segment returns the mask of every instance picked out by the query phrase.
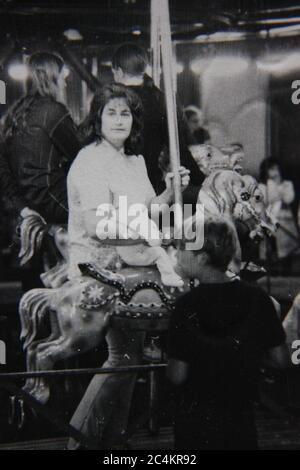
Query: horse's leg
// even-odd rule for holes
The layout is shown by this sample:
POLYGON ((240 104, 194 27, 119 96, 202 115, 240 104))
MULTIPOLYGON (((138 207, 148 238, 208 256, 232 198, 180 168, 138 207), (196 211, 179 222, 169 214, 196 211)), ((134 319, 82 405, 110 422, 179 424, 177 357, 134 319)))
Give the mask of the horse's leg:
MULTIPOLYGON (((59 338, 61 334, 57 317, 57 312, 53 310, 50 313, 51 332, 48 337, 42 340, 38 340, 34 342, 28 347, 26 355, 26 359, 27 371, 37 371, 36 362, 36 356, 37 348, 42 346, 43 344, 50 343, 55 340, 59 338)), ((23 388, 26 391, 34 395, 36 388, 39 388, 40 384, 45 379, 39 378, 32 378, 27 380, 23 388)))
MULTIPOLYGON (((66 296, 64 291, 60 290, 61 296, 56 299, 55 310, 59 312, 56 318, 58 322, 60 333, 60 337, 52 341, 41 343, 37 346, 36 353, 36 365, 38 370, 51 370, 57 361, 63 360, 96 347, 99 343, 107 325, 107 316, 104 312, 98 311, 94 311, 90 312, 79 307, 78 304, 81 294, 81 290, 76 285, 76 289, 71 289, 66 296)), ((49 388, 44 378, 41 378, 39 389, 35 389, 35 395, 41 400, 45 402, 49 396, 49 388)))
MULTIPOLYGON (((45 364, 40 360, 40 356, 44 349, 46 352, 48 348, 53 344, 64 349, 65 345, 64 344, 65 338, 62 336, 53 341, 47 342, 44 341, 37 344, 36 345, 34 352, 32 356, 32 360, 36 371, 51 370, 53 365, 52 362, 50 365, 49 361, 45 364)), ((50 393, 49 389, 48 380, 43 377, 39 377, 35 382, 34 388, 30 390, 30 393, 38 400, 43 403, 45 403, 48 401, 50 393)))
MULTIPOLYGON (((52 370, 55 363, 62 360, 67 359, 79 353, 83 353, 95 347, 99 344, 99 339, 96 335, 92 338, 79 338, 70 336, 68 331, 68 335, 64 334, 54 341, 46 343, 39 344, 36 349, 36 358, 37 370, 52 370), (80 343, 80 350, 77 349, 80 343)), ((38 385, 34 390, 34 395, 40 402, 44 403, 48 400, 50 392, 49 390, 49 386, 46 379, 42 378, 39 381, 38 385)))
MULTIPOLYGON (((36 371, 36 363, 35 359, 36 353, 36 348, 40 341, 36 341, 30 345, 27 349, 26 354, 26 368, 27 372, 32 372, 36 371)), ((23 385, 23 390, 29 393, 33 392, 32 391, 35 387, 38 379, 34 378, 30 378, 28 379, 27 379, 24 386, 23 385)))

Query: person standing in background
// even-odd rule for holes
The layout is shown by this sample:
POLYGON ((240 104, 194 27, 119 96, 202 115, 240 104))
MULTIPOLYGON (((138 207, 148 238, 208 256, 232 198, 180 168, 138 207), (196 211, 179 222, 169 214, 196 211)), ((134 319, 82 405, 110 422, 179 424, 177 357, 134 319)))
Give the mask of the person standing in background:
POLYGON ((209 132, 204 128, 203 123, 204 119, 203 118, 203 113, 200 108, 193 105, 186 106, 183 111, 184 113, 184 118, 186 122, 188 130, 188 136, 187 140, 189 145, 193 145, 204 144, 210 141, 210 137, 209 132))
MULTIPOLYGON (((71 163, 81 148, 81 144, 78 137, 78 131, 67 109, 63 103, 68 70, 60 57, 52 53, 44 52, 37 52, 30 57, 28 63, 30 78, 30 85, 29 92, 13 105, 4 117, 2 131, 2 142, 0 154, 0 173, 1 189, 10 199, 12 204, 24 222, 32 215, 39 224, 66 224, 68 219, 68 212, 66 178, 71 163)), ((26 271, 24 276, 23 285, 24 291, 41 284, 40 275, 44 270, 43 262, 40 256, 35 256, 26 263, 26 271)))
MULTIPOLYGON (((261 163, 260 170, 260 180, 261 184, 259 186, 263 193, 270 215, 277 221, 278 227, 275 236, 271 242, 270 248, 272 252, 270 254, 274 259, 284 263, 286 268, 289 269, 289 255, 299 247, 299 237, 294 216, 292 212, 291 205, 295 197, 293 182, 283 179, 280 164, 276 159, 271 157, 266 159, 261 163)), ((265 260, 267 256, 267 251, 266 242, 262 242, 260 249, 260 257, 265 260)))
POLYGON ((78 137, 78 131, 68 111, 63 103, 64 95, 65 81, 68 71, 61 58, 54 54, 46 52, 39 52, 31 56, 28 62, 31 82, 30 90, 27 94, 11 107, 4 119, 3 132, 4 146, 1 153, 0 176, 1 180, 8 177, 9 187, 9 193, 14 196, 16 208, 23 210, 25 206, 39 213, 47 223, 67 223, 68 215, 67 200, 66 177, 70 165, 81 147, 78 137))

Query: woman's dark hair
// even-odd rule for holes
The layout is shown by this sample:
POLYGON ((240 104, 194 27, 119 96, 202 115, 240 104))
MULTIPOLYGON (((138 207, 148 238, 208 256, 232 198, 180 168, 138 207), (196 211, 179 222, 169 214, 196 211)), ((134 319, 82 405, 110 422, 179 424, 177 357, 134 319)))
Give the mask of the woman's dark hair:
POLYGON ((112 61, 112 68, 116 70, 119 68, 125 73, 129 75, 140 75, 144 73, 148 64, 148 59, 147 52, 143 49, 135 44, 129 43, 125 43, 117 48, 113 56, 112 61))
POLYGON ((106 85, 96 92, 92 102, 89 115, 87 120, 88 126, 88 137, 86 143, 90 143, 94 141, 101 142, 102 138, 101 132, 102 126, 102 114, 105 106, 111 99, 120 98, 124 99, 131 112, 133 119, 131 132, 125 143, 124 148, 125 154, 130 155, 137 155, 141 152, 142 142, 143 118, 143 109, 141 100, 135 93, 124 85, 111 83, 113 84, 106 85))
POLYGON ((58 79, 64 65, 63 61, 58 55, 47 52, 40 52, 31 55, 28 61, 30 88, 29 93, 24 96, 11 106, 5 115, 2 120, 3 125, 2 132, 4 140, 12 136, 15 129, 23 130, 26 127, 27 117, 29 111, 34 101, 36 96, 40 96, 53 98, 55 100, 57 99, 59 90, 58 79))
POLYGON ((278 166, 280 172, 282 175, 282 171, 281 166, 279 162, 276 158, 271 157, 267 157, 269 158, 264 159, 261 164, 260 167, 260 182, 264 183, 265 184, 267 182, 268 178, 268 173, 269 169, 275 166, 278 166))

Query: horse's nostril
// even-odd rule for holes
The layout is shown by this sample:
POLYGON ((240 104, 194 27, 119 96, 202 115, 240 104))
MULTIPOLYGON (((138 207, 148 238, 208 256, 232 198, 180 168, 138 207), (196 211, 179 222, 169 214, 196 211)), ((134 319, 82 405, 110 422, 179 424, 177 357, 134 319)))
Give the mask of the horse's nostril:
POLYGON ((245 192, 241 193, 241 199, 244 201, 248 201, 250 198, 250 194, 248 192, 245 192))

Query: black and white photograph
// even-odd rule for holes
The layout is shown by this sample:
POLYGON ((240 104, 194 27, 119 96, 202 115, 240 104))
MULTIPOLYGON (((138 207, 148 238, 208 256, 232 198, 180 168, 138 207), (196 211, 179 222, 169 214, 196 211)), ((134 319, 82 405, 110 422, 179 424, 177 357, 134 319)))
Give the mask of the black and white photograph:
POLYGON ((95 450, 99 465, 171 464, 199 465, 202 450, 300 450, 300 1, 286 0, 0 0, 0 450, 95 450))

